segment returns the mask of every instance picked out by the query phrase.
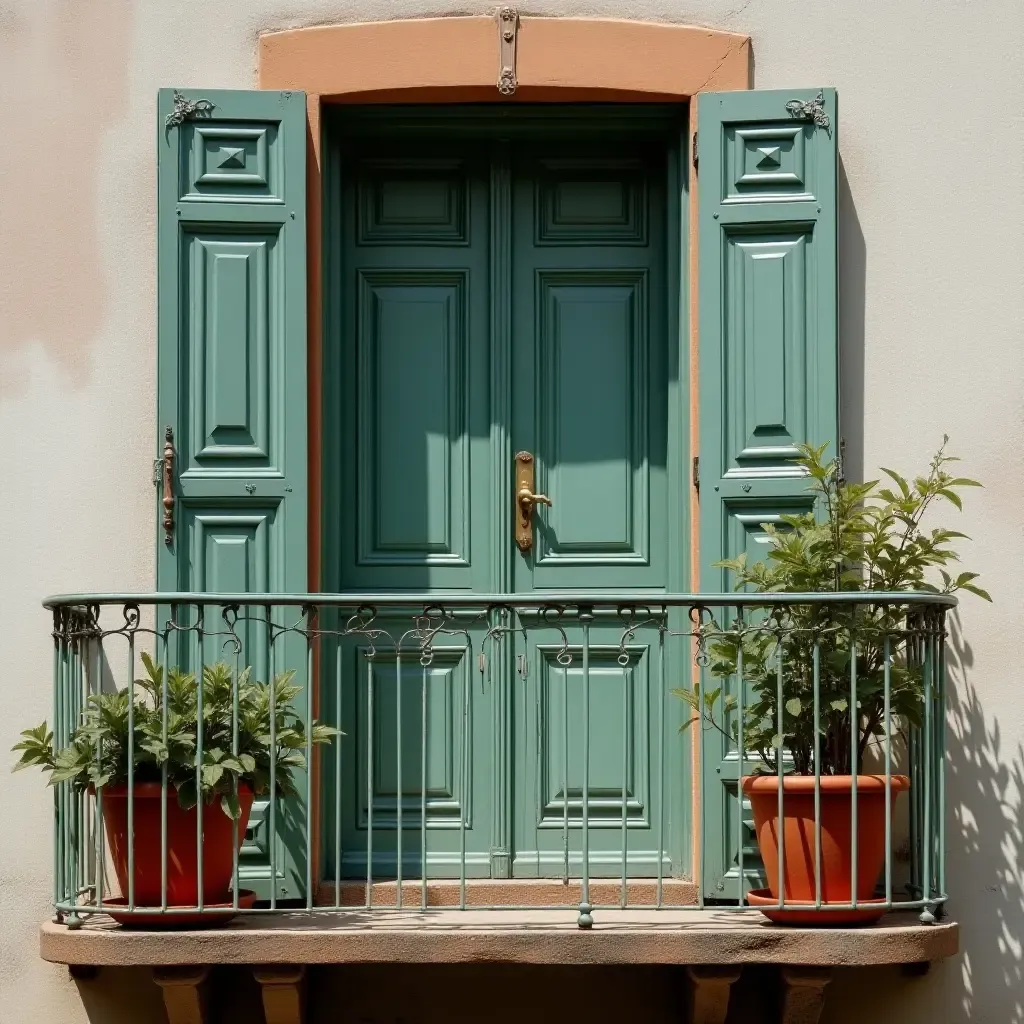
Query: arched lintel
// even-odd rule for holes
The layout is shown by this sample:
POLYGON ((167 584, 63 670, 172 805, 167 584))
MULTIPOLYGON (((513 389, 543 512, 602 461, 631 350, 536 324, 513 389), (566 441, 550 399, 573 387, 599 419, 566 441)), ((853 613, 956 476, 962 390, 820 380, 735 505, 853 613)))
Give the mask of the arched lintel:
MULTIPOLYGON (((323 99, 365 101, 383 93, 391 103, 399 91, 406 102, 437 95, 437 90, 466 90, 466 98, 505 101, 496 88, 499 61, 497 28, 494 18, 476 16, 398 20, 301 28, 263 34, 259 40, 258 60, 260 88, 299 89, 323 99)), ((747 89, 750 85, 750 38, 745 35, 691 26, 611 19, 522 17, 519 28, 516 70, 521 100, 561 96, 560 91, 631 94, 636 100, 686 98, 702 91, 747 89)))

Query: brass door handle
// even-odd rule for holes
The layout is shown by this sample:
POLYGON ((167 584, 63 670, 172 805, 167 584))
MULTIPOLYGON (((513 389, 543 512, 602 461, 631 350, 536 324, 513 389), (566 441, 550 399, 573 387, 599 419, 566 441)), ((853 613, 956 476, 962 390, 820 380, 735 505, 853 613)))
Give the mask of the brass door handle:
POLYGON ((547 496, 543 494, 533 494, 527 487, 523 487, 518 494, 518 499, 521 507, 527 511, 530 505, 542 504, 552 506, 552 500, 547 496))
POLYGON ((543 493, 534 493, 535 461, 531 453, 522 451, 516 454, 516 475, 515 488, 516 521, 515 530, 516 542, 520 550, 525 554, 533 547, 533 514, 535 506, 539 504, 552 505, 552 499, 543 493))

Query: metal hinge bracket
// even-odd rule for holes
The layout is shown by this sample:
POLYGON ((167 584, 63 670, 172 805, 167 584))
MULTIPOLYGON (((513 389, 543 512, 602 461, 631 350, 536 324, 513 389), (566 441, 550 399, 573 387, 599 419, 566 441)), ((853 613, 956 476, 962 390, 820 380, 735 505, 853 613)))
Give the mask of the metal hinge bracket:
POLYGON ((692 164, 695 170, 697 170, 699 165, 698 144, 698 132, 694 131, 692 139, 692 164))
POLYGON ((695 490, 699 491, 699 456, 694 456, 692 460, 692 483, 695 490))
POLYGON ((497 19, 499 34, 499 71, 497 86, 500 93, 505 96, 512 96, 517 90, 516 63, 516 48, 519 17, 517 9, 512 7, 501 7, 497 13, 497 19))
POLYGON ((173 428, 168 425, 165 430, 165 439, 161 461, 163 490, 162 494, 164 541, 168 546, 173 543, 174 535, 174 472, 175 454, 173 428))

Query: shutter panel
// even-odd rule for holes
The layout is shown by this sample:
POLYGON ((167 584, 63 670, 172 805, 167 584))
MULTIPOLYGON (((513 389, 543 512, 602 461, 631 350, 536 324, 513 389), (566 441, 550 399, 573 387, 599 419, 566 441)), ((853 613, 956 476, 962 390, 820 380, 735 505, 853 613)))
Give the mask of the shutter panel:
MULTIPOLYGON (((698 101, 699 190, 700 538, 701 589, 708 592, 731 591, 733 582, 713 562, 746 551, 752 561, 764 556, 762 524, 810 506, 805 479, 791 461, 796 442, 836 443, 838 437, 836 204, 837 100, 835 89, 821 90, 821 108, 828 126, 786 105, 814 103, 818 90, 761 91, 700 94, 698 101)), ((743 842, 747 888, 757 884, 759 862, 749 809, 745 807, 742 834, 737 836, 737 780, 740 773, 736 748, 717 733, 704 732, 705 897, 738 899, 738 843, 743 842)))
MULTIPOLYGON (((185 90, 183 94, 161 89, 158 104, 158 447, 162 450, 165 427, 172 427, 176 452, 176 493, 174 541, 167 545, 158 515, 157 585, 165 591, 256 592, 305 592, 307 588, 306 196, 306 119, 304 94, 298 92, 185 90), (182 101, 201 101, 199 110, 181 119, 174 116, 182 101)), ((267 899, 271 880, 265 802, 256 801, 240 863, 241 884, 267 899)), ((275 859, 279 899, 304 897, 305 851, 301 835, 286 842, 278 835, 275 859)), ((266 680, 265 631, 249 631, 246 660, 266 680)), ((288 649, 275 668, 295 667, 304 682, 305 652, 288 649)), ((225 656, 211 639, 204 656, 211 661, 225 656)), ((277 808, 278 833, 289 809, 277 808)))

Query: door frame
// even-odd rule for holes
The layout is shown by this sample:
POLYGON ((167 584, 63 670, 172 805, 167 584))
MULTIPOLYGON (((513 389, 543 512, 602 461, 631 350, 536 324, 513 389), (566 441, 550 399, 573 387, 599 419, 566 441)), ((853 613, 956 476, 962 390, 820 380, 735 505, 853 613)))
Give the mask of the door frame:
MULTIPOLYGON (((753 68, 750 36, 708 28, 611 19, 520 17, 516 94, 509 99, 495 88, 500 61, 498 32, 494 18, 473 16, 333 25, 265 33, 259 37, 257 81, 261 89, 304 90, 307 100, 307 297, 309 484, 309 589, 319 591, 322 579, 322 485, 324 289, 324 134, 322 127, 325 106, 348 103, 393 103, 486 102, 499 109, 521 101, 554 103, 612 101, 626 104, 679 103, 688 105, 687 125, 695 125, 700 92, 752 89, 753 68)), ((684 417, 691 461, 699 453, 698 324, 695 283, 697 267, 697 181, 691 170, 696 158, 696 136, 687 129, 680 166, 689 194, 680 211, 680 291, 677 322, 681 346, 688 355, 688 417, 684 417)), ((690 486, 688 554, 690 590, 699 590, 699 512, 696 489, 690 486)), ((693 784, 684 824, 691 852, 691 876, 696 878, 700 855, 698 831, 691 826, 700 813, 700 787, 693 784)), ((313 814, 313 877, 320 879, 320 815, 313 814)), ((684 739, 692 778, 698 778, 700 751, 698 739, 684 739)), ((313 779, 317 808, 320 802, 319 752, 314 752, 313 779)))
MULTIPOLYGON (((662 169, 666 198, 665 293, 653 300, 664 303, 666 339, 667 409, 668 460, 666 497, 669 510, 684 518, 693 514, 687 503, 689 434, 687 404, 690 390, 688 350, 688 265, 683 257, 689 217, 687 160, 689 133, 687 104, 574 104, 518 104, 497 109, 480 104, 340 105, 324 113, 322 121, 323 241, 322 260, 324 286, 321 460, 323 466, 319 577, 330 591, 338 589, 337 569, 342 556, 337 516, 330 513, 343 499, 343 412, 339 397, 348 393, 342 359, 344 311, 339 280, 343 262, 345 146, 349 139, 471 141, 505 146, 507 156, 514 158, 517 141, 532 143, 545 140, 581 142, 634 138, 665 147, 662 169)), ((679 770, 663 780, 666 848, 672 864, 682 867, 691 844, 692 800, 678 786, 696 788, 689 742, 684 736, 680 756, 670 760, 679 770)), ((511 878, 515 835, 514 767, 509 757, 496 759, 491 849, 492 877, 511 878)), ((506 363, 490 368, 490 408, 511 411, 512 389, 511 309, 504 306, 507 322, 491 321, 490 353, 506 363)), ((514 704, 508 684, 513 677, 510 660, 506 679, 494 690, 494 737, 499 749, 514 752, 514 704)), ((689 550, 683 531, 674 531, 669 518, 667 592, 685 591, 690 572, 689 550)), ((513 550, 511 505, 497 503, 494 553, 511 586, 513 550)), ((488 264, 499 271, 510 266, 511 224, 497 224, 492 208, 488 264)), ((492 459, 512 468, 512 419, 507 420, 505 438, 491 439, 492 459)), ((316 806, 326 814, 328 794, 320 792, 318 771, 315 778, 316 806)), ((509 176, 492 167, 492 183, 509 176)), ((671 652, 667 671, 679 669, 671 652)), ((494 207, 506 208, 499 198, 494 207)))

